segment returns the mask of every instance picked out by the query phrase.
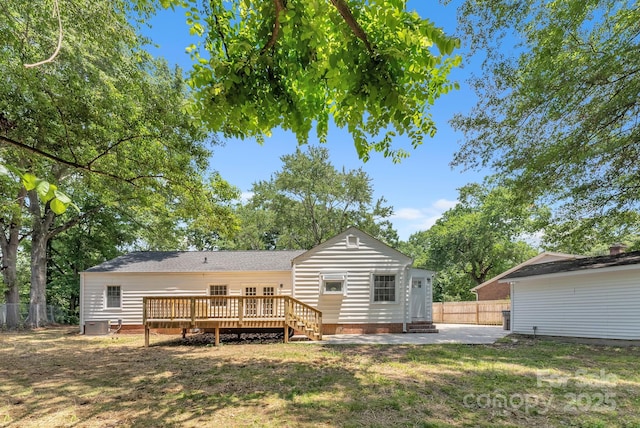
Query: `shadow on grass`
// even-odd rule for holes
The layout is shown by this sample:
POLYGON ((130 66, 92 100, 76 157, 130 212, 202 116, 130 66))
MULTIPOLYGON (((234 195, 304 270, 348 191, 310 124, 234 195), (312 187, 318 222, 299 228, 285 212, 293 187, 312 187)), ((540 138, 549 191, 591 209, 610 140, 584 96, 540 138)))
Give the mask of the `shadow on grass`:
MULTIPOLYGON (((551 397, 558 391, 548 388, 537 391, 535 374, 539 367, 552 367, 568 374, 580 367, 598 367, 607 361, 607 369, 625 379, 619 387, 631 392, 618 400, 620 409, 630 421, 640 422, 638 410, 640 383, 635 365, 640 352, 604 349, 602 358, 587 346, 527 343, 488 345, 440 345, 420 346, 281 344, 204 347, 170 345, 174 339, 158 342, 149 348, 142 347, 142 337, 93 338, 53 332, 37 333, 0 337, 0 425, 31 426, 141 426, 151 427, 184 426, 432 426, 452 424, 479 426, 541 426, 565 423, 565 415, 558 411, 549 415, 495 412, 491 409, 464 405, 464 396, 489 392, 520 393, 531 391, 551 397)), ((617 415, 593 413, 581 416, 580 423, 588 423, 591 416, 615 423, 617 415)))

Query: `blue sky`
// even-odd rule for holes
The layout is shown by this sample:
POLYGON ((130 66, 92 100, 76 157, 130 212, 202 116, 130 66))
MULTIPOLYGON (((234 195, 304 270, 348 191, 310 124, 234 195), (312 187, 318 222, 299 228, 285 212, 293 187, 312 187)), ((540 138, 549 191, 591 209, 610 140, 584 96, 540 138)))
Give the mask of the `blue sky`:
MULTIPOLYGON (((460 83, 460 90, 451 92, 438 100, 431 111, 439 131, 433 139, 426 139, 425 143, 399 164, 395 164, 390 160, 375 153, 366 164, 359 160, 349 134, 335 127, 330 128, 326 146, 329 150, 332 162, 336 168, 356 169, 361 166, 372 180, 375 198, 384 197, 394 209, 393 223, 402 240, 406 240, 412 233, 429 228, 441 214, 455 204, 458 188, 468 183, 481 181, 486 172, 453 170, 449 165, 462 139, 462 134, 452 130, 448 122, 456 112, 468 112, 475 103, 476 96, 465 80, 479 67, 468 63, 462 68, 454 69, 450 78, 460 83)), ((281 168, 280 156, 294 152, 298 144, 293 134, 277 130, 261 147, 255 140, 226 140, 224 147, 216 147, 210 163, 227 181, 241 189, 246 195, 254 182, 269 179, 272 174, 281 168)), ((151 28, 145 32, 160 48, 151 51, 188 71, 192 62, 184 49, 198 39, 189 35, 183 11, 162 11, 151 22, 151 28)), ((453 1, 445 7, 435 0, 410 0, 407 7, 434 22, 449 34, 456 33, 456 7, 459 1, 453 1)), ((458 53, 464 56, 467 49, 463 46, 458 53)), ((318 144, 312 135, 309 143, 318 144)), ((403 146, 402 136, 397 141, 403 146)))

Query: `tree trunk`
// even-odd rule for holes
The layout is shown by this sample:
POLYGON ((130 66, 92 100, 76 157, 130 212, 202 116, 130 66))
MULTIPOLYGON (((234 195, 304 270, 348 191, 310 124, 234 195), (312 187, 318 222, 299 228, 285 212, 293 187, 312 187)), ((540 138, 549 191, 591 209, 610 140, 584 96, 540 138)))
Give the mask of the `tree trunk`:
POLYGON ((20 240, 20 231, 22 211, 26 194, 26 191, 22 186, 18 193, 17 201, 18 207, 8 225, 4 224, 3 219, 0 219, 0 225, 4 226, 0 232, 0 254, 2 254, 2 263, 1 268, 3 281, 8 290, 5 291, 6 313, 5 323, 7 328, 12 329, 19 327, 21 322, 19 309, 20 305, 19 286, 17 276, 17 257, 20 240))
POLYGON ((46 297, 46 277, 47 255, 46 250, 47 236, 46 232, 43 232, 34 227, 32 235, 31 262, 31 277, 30 302, 28 324, 31 328, 39 327, 47 324, 46 297))
POLYGON ((47 249, 47 243, 49 239, 49 230, 56 215, 46 206, 43 215, 39 203, 38 195, 35 190, 28 191, 29 203, 29 209, 32 216, 31 259, 31 280, 29 313, 27 325, 32 328, 40 327, 47 324, 46 289, 47 249))
POLYGON ((6 312, 6 318, 5 320, 7 328, 12 329, 19 327, 20 323, 19 306, 20 302, 19 295, 19 289, 17 277, 17 256, 18 242, 16 239, 15 242, 8 242, 9 245, 3 245, 1 250, 2 254, 2 273, 3 281, 7 288, 5 292, 6 312))

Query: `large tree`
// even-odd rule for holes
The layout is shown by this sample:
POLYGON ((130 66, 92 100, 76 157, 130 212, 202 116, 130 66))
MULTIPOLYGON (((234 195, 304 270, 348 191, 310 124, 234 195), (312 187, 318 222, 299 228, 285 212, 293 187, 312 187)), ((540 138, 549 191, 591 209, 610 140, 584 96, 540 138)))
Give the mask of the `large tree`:
POLYGON ((310 146, 307 151, 297 149, 295 153, 281 157, 283 165, 281 170, 273 174, 270 180, 255 183, 252 188, 253 196, 241 210, 242 231, 238 235, 236 246, 255 249, 298 249, 308 249, 343 231, 350 226, 355 226, 370 234, 391 244, 397 243, 397 234, 388 219, 393 209, 385 205, 385 199, 374 200, 371 180, 362 169, 350 170, 339 170, 329 162, 329 153, 326 148, 310 146))
MULTIPOLYGON (((14 244, 28 234, 31 259, 30 323, 36 324, 45 319, 47 248, 53 238, 106 208, 136 223, 139 240, 152 248, 176 247, 183 234, 176 225, 214 228, 224 231, 234 228, 233 215, 218 191, 224 182, 218 175, 205 179, 208 162, 207 135, 188 112, 188 90, 179 70, 171 71, 164 61, 154 59, 141 49, 140 40, 128 17, 129 2, 94 3, 90 2, 62 3, 64 42, 55 60, 39 67, 26 68, 22 65, 45 57, 53 48, 52 36, 58 29, 48 10, 35 3, 12 1, 0 8, 4 19, 0 20, 0 70, 3 80, 0 84, 0 159, 29 177, 37 176, 62 186, 84 203, 78 212, 69 210, 61 216, 51 198, 44 197, 52 187, 24 187, 15 174, 13 184, 3 189, 3 215, 0 219, 3 269, 13 275, 14 244)), ((13 280, 9 277, 7 297, 15 298, 13 280)))
MULTIPOLYGON (((187 0, 187 20, 193 34, 201 35, 201 42, 190 47, 194 62, 191 82, 199 101, 197 110, 212 130, 234 137, 254 137, 261 140, 275 128, 290 130, 296 134, 300 142, 306 142, 314 125, 320 141, 325 141, 330 121, 350 132, 360 157, 366 160, 373 149, 397 159, 408 154, 394 144, 393 136, 406 134, 415 149, 428 136, 433 136, 437 128, 428 111, 437 98, 458 85, 447 80, 450 69, 460 64, 460 57, 451 55, 460 42, 447 35, 431 21, 407 9, 406 0, 257 0, 207 1, 187 0)), ((181 0, 161 0, 162 5, 183 5, 181 0)), ((140 4, 149 5, 151 0, 138 0, 140 4)))
POLYGON ((536 251, 524 240, 528 234, 540 229, 546 222, 548 211, 519 203, 517 197, 508 189, 501 187, 487 187, 476 184, 470 184, 460 189, 459 202, 455 207, 445 212, 429 230, 413 234, 402 248, 415 258, 419 267, 429 268, 438 272, 437 279, 439 287, 436 291, 435 299, 450 300, 472 300, 471 288, 535 255, 536 251))
POLYGON ((470 166, 491 166, 513 181, 518 192, 525 198, 543 197, 554 204, 556 214, 553 240, 579 241, 620 240, 640 232, 640 126, 640 3, 636 0, 569 0, 550 2, 535 0, 466 0, 460 10, 461 24, 467 39, 478 55, 471 57, 478 61, 484 54, 483 73, 473 80, 479 102, 469 114, 456 117, 453 124, 465 132, 465 142, 455 159, 455 164, 470 166))

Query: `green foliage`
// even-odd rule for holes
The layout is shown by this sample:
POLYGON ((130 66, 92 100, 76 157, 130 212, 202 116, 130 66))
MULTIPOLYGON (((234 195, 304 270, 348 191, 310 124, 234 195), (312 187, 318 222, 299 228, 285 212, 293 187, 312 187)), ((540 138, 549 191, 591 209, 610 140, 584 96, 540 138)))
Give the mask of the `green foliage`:
MULTIPOLYGON (((352 136, 359 156, 366 161, 372 151, 377 151, 398 161, 409 153, 393 145, 393 137, 407 134, 413 148, 422 144, 424 137, 435 135, 436 127, 428 111, 436 99, 458 86, 447 79, 450 69, 460 64, 460 57, 451 54, 461 44, 427 19, 407 10, 406 1, 306 0, 247 1, 243 0, 200 2, 194 0, 186 2, 186 20, 192 35, 201 36, 201 42, 187 48, 194 61, 190 82, 198 101, 193 111, 200 115, 212 130, 230 136, 243 138, 254 137, 260 141, 277 127, 294 132, 301 143, 306 143, 314 126, 320 141, 325 141, 330 119, 340 128, 346 128, 352 136)), ((182 0, 161 3, 182 5, 182 0)))
POLYGON ((470 184, 460 189, 459 204, 443 214, 429 230, 413 234, 406 245, 410 254, 416 259, 416 266, 437 271, 436 285, 434 289, 434 301, 443 300, 474 300, 473 294, 469 290, 496 275, 534 256, 536 252, 531 246, 522 240, 525 235, 539 230, 548 221, 548 210, 521 203, 513 192, 503 187, 486 187, 476 184, 470 184))
POLYGON ((386 200, 380 199, 374 202, 372 198, 373 191, 368 175, 361 169, 340 172, 330 163, 328 149, 321 147, 309 147, 307 152, 297 149, 295 154, 282 156, 283 168, 274 174, 270 180, 255 183, 252 189, 253 195, 250 201, 238 211, 242 224, 242 229, 235 247, 254 249, 308 249, 343 231, 350 226, 354 226, 390 244, 396 243, 398 238, 387 218, 392 214, 392 208, 384 205, 386 200))
POLYGON ((465 132, 465 143, 455 159, 456 164, 470 166, 489 165, 514 181, 516 191, 528 197, 539 197, 559 208, 553 222, 559 224, 551 241, 567 240, 566 248, 585 249, 578 242, 610 241, 624 240, 627 234, 639 235, 640 173, 638 136, 640 132, 640 70, 639 39, 640 5, 637 0, 603 0, 597 1, 569 0, 549 2, 522 0, 517 2, 502 0, 466 0, 460 10, 463 30, 471 45, 487 56, 483 65, 484 73, 474 81, 480 100, 469 115, 455 117, 454 125, 465 132))
POLYGON ((0 164, 0 174, 5 175, 10 175, 10 172, 21 178, 21 182, 27 191, 35 189, 42 202, 49 204, 53 212, 59 215, 64 213, 70 205, 79 212, 79 208, 71 200, 67 195, 59 190, 56 185, 52 184, 45 180, 37 178, 35 175, 28 173, 22 173, 13 167, 0 164))
MULTIPOLYGON (((230 203, 238 192, 217 174, 207 177, 209 150, 208 145, 217 143, 191 114, 189 89, 179 69, 171 70, 165 61, 153 58, 141 48, 145 40, 138 35, 131 23, 136 19, 131 3, 122 1, 61 3, 64 33, 62 49, 54 61, 35 68, 25 68, 22 64, 35 62, 50 55, 57 31, 57 22, 51 19, 50 11, 39 3, 10 0, 0 10, 0 76, 0 162, 19 171, 27 190, 28 203, 20 205, 20 187, 1 175, 0 209, 11 214, 12 223, 0 221, 5 237, 14 225, 21 228, 21 237, 30 236, 33 249, 38 244, 40 248, 51 239, 76 226, 84 228, 92 224, 110 228, 101 232, 124 238, 117 229, 124 228, 136 235, 121 242, 84 250, 91 254, 90 262, 101 261, 123 248, 172 249, 186 246, 185 235, 189 229, 213 229, 231 235, 237 227, 230 203), (93 216, 114 215, 113 223, 94 221, 93 216), (75 201, 80 211, 61 210, 75 201)), ((67 264, 58 262, 60 278, 78 273, 67 264)), ((41 250, 39 260, 32 260, 32 270, 40 273, 46 260, 41 250)), ((57 287, 56 278, 50 276, 51 286, 57 287)))

